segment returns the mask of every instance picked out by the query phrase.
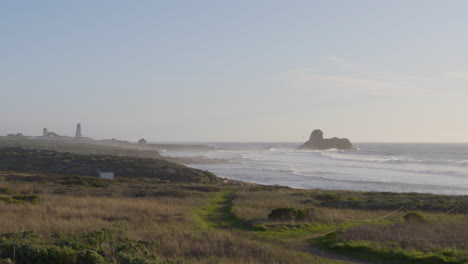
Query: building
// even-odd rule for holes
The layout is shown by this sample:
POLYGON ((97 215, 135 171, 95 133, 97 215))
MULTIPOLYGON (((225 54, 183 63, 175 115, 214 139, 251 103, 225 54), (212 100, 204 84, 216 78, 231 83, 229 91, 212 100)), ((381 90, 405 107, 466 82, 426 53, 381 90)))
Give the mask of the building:
POLYGON ((48 129, 47 128, 43 128, 43 137, 64 137, 52 131, 48 131, 48 129))
POLYGON ((76 131, 75 136, 77 138, 83 137, 81 128, 81 124, 79 122, 76 127, 76 131))
POLYGON ((108 179, 113 180, 114 178, 114 171, 110 169, 102 169, 98 168, 97 171, 99 178, 104 179, 108 179))

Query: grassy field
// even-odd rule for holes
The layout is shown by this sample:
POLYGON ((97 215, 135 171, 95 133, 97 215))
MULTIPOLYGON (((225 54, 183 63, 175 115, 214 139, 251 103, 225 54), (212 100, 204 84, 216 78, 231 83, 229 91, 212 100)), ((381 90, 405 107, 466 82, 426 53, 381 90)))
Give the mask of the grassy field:
MULTIPOLYGON (((0 172, 0 257, 5 260, 15 258, 16 263, 81 263, 357 263, 352 258, 365 259, 378 263, 464 263, 468 260, 468 250, 466 246, 468 218, 461 206, 447 213, 421 210, 411 218, 406 210, 338 208, 321 205, 324 199, 339 196, 358 197, 366 194, 357 192, 303 191, 284 187, 229 184, 167 183, 141 178, 124 178, 112 181, 88 177, 33 173, 0 172), (286 212, 281 219, 272 219, 272 212, 279 208, 294 209, 286 212), (311 249, 321 249, 330 253, 319 258, 311 253, 311 249), (335 260, 337 255, 353 256, 345 262, 335 260)), ((412 199, 427 196, 423 194, 404 194, 412 199)), ((392 195, 386 193, 373 198, 386 199, 392 195)), ((464 204, 466 197, 458 197, 460 204, 464 204)), ((440 195, 439 199, 454 199, 440 195)))
POLYGON ((468 263, 468 212, 465 208, 468 196, 445 196, 426 194, 407 194, 316 191, 293 190, 286 188, 264 191, 251 188, 237 193, 234 203, 233 211, 238 218, 254 227, 263 227, 262 232, 257 232, 256 237, 262 239, 283 241, 290 243, 301 240, 306 240, 313 246, 333 253, 345 255, 378 263, 468 263), (310 212, 309 217, 298 219, 292 214, 285 214, 285 218, 277 220, 271 219, 271 211, 277 208, 290 208, 310 212), (361 200, 359 206, 342 206, 348 201, 354 201, 361 200), (372 204, 361 197, 371 197, 372 204), (438 202, 430 205, 429 201, 438 202), (411 211, 407 207, 417 211, 411 211), (418 201, 413 203, 407 201, 418 201))
POLYGON ((1 197, 12 197, 16 195, 32 195, 37 197, 37 201, 6 201, 0 202, 1 219, 0 228, 0 256, 4 259, 16 258, 16 263, 90 263, 293 263, 336 263, 322 260, 308 254, 287 249, 271 243, 261 243, 237 232, 230 227, 232 222, 223 210, 218 212, 219 203, 243 186, 192 184, 169 184, 153 183, 136 179, 129 181, 117 181, 110 184, 106 181, 99 187, 72 183, 64 184, 61 180, 53 181, 54 175, 18 174, 14 180, 8 180, 13 173, 5 172, 0 174, 1 197), (27 177, 49 178, 49 182, 37 182, 25 181, 27 177))

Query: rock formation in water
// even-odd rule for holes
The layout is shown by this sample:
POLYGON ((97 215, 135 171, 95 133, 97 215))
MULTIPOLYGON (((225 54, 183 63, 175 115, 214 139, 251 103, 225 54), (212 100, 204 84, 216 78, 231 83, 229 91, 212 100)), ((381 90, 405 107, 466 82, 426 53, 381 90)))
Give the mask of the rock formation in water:
POLYGON ((147 144, 147 141, 143 138, 139 140, 138 143, 139 144, 147 144))
POLYGON ((314 130, 311 135, 309 140, 302 145, 299 149, 323 150, 328 149, 338 149, 342 150, 351 149, 355 149, 355 148, 350 141, 346 138, 339 138, 333 137, 335 138, 325 139, 323 136, 323 132, 320 130, 314 130))

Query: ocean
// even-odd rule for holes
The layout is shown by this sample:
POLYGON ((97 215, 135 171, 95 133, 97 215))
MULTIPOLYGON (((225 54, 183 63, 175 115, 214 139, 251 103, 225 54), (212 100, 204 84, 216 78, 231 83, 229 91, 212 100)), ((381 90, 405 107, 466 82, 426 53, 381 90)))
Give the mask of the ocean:
POLYGON ((468 195, 468 144, 462 143, 430 143, 356 143, 357 150, 339 150, 311 151, 296 150, 302 143, 202 143, 214 147, 218 150, 203 152, 162 152, 166 156, 203 156, 209 158, 227 159, 227 164, 194 164, 189 166, 194 168, 211 171, 219 176, 231 179, 269 185, 280 185, 306 189, 324 189, 366 191, 401 192, 413 192, 458 195, 468 195))

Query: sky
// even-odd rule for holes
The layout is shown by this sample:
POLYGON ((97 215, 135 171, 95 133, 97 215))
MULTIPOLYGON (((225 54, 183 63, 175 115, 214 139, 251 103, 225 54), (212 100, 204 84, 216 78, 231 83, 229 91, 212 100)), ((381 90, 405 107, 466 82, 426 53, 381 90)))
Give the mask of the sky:
POLYGON ((295 0, 181 1, 121 1, 117 0, 89 1, 0 1, 0 135, 20 132, 26 135, 41 135, 43 127, 61 134, 74 136, 76 123, 82 123, 83 135, 99 139, 114 138, 134 141, 143 138, 155 142, 206 142, 210 141, 295 142, 305 141, 313 129, 322 129, 326 137, 347 137, 354 142, 468 142, 468 1, 404 0, 382 1, 295 0))

